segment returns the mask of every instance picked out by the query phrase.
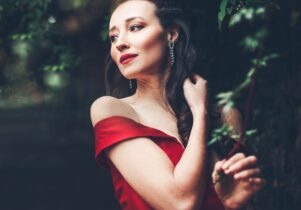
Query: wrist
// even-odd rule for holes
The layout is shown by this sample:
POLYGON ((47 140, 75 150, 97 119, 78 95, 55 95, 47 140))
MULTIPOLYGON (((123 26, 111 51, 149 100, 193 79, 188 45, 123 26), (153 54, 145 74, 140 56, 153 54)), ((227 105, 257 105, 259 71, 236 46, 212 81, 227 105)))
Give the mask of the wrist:
POLYGON ((207 115, 207 110, 205 109, 192 109, 191 111, 193 116, 193 120, 198 119, 206 119, 207 115))

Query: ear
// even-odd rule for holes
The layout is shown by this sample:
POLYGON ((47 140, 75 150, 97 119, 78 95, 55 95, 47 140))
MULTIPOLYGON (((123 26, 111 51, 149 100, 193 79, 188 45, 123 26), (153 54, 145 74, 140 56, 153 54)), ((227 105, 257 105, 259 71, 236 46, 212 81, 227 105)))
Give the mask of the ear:
POLYGON ((168 37, 167 35, 168 41, 172 41, 171 40, 175 42, 176 42, 179 36, 179 30, 181 30, 177 27, 173 27, 169 29, 167 33, 168 33, 168 37))

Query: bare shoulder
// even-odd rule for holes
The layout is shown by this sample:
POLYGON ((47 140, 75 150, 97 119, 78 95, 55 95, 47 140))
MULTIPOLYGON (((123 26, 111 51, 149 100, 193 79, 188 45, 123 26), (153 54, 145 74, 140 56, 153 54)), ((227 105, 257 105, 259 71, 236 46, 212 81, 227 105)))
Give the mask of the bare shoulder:
POLYGON ((92 121, 93 126, 99 121, 112 116, 122 116, 130 118, 134 120, 137 120, 137 115, 131 106, 125 102, 117 98, 110 96, 102 96, 94 101, 91 106, 90 111, 91 123, 92 121))

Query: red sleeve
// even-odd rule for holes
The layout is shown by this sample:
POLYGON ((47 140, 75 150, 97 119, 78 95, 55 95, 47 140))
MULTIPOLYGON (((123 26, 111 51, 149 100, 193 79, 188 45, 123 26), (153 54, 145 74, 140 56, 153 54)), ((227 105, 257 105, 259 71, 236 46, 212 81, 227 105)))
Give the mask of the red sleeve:
POLYGON ((95 145, 95 158, 98 164, 108 168, 106 161, 107 161, 105 154, 103 150, 115 144, 135 137, 156 136, 163 136, 159 132, 143 125, 129 118, 118 116, 114 116, 112 117, 106 118, 96 123, 94 127, 95 145))

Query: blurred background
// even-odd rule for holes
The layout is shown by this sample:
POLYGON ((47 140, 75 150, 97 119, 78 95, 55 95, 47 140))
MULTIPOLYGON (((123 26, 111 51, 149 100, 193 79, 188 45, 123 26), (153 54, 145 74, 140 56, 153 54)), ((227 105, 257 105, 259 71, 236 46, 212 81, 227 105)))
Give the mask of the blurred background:
MULTIPOLYGON (((120 209, 114 198, 110 175, 104 168, 99 168, 94 159, 94 139, 93 130, 90 120, 90 106, 94 100, 105 94, 104 85, 104 65, 110 46, 107 36, 108 22, 112 9, 118 4, 119 0, 0 0, 0 210, 53 210, 98 209, 111 210, 120 209)), ((267 187, 253 200, 258 210, 298 210, 301 205, 301 185, 299 179, 301 172, 299 157, 301 150, 301 41, 300 0, 273 0, 269 1, 245 0, 178 0, 178 3, 196 17, 192 21, 194 41, 200 51, 197 66, 201 75, 209 81, 211 94, 216 102, 228 106, 234 105, 240 109, 244 117, 248 119, 246 131, 247 141, 261 161, 264 176, 268 182, 267 187)))

